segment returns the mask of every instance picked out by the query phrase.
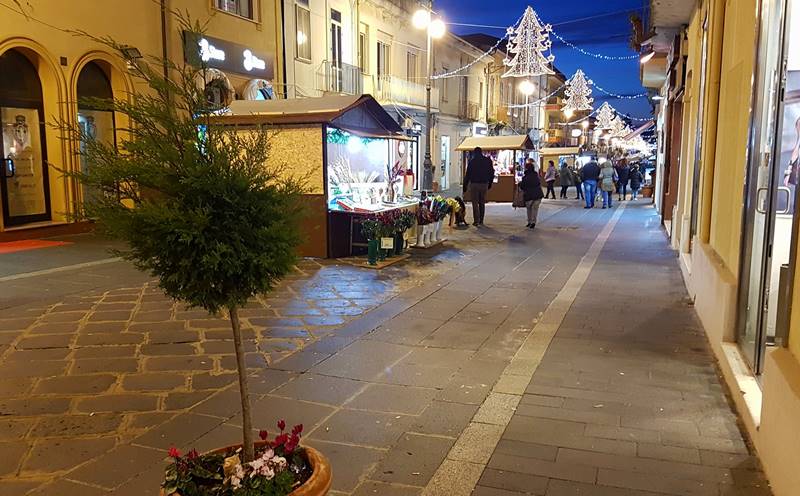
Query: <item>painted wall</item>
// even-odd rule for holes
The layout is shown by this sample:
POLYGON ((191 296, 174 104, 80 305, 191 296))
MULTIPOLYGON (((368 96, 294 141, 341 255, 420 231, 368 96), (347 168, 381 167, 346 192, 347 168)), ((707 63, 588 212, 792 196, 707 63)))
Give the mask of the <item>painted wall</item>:
POLYGON ((741 224, 743 203, 742 196, 745 175, 750 114, 746 111, 750 106, 752 91, 752 76, 754 68, 755 24, 756 0, 738 0, 736 8, 725 9, 724 37, 719 98, 719 111, 717 117, 717 144, 714 163, 713 182, 713 199, 711 205, 710 244, 728 269, 734 274, 738 274, 741 234, 741 224))

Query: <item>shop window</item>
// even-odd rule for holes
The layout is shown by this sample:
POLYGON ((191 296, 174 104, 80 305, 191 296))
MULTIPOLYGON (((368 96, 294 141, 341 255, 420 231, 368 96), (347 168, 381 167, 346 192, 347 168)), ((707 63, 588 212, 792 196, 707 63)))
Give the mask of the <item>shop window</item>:
MULTIPOLYGON (((85 155, 88 146, 94 141, 113 146, 116 142, 115 134, 114 115, 112 111, 104 110, 101 100, 107 101, 113 99, 113 94, 109 78, 103 68, 97 62, 88 62, 80 72, 77 85, 78 109, 78 123, 81 133, 79 146, 81 153, 81 169, 85 174, 91 166, 85 155)), ((83 193, 85 198, 93 193, 84 188, 83 193)))
POLYGON ((253 20, 255 19, 253 11, 253 6, 254 0, 215 0, 215 5, 217 9, 242 17, 253 20))
POLYGON ((295 21, 297 33, 296 36, 296 55, 299 59, 311 61, 310 32, 310 11, 308 5, 308 0, 304 0, 296 2, 295 9, 295 21))
POLYGON ((0 55, 0 148, 2 163, 0 178, 0 197, 2 201, 3 221, 5 226, 10 226, 50 220, 50 206, 44 125, 42 88, 36 68, 20 51, 10 50, 0 55))

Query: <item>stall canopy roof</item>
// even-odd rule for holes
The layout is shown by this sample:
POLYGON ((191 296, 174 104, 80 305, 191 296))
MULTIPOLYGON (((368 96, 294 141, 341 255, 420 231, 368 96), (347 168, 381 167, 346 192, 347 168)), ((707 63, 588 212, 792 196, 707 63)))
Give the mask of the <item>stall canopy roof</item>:
POLYGON ((655 123, 653 120, 649 120, 632 132, 624 137, 623 140, 629 140, 635 137, 640 135, 655 125, 655 123))
POLYGON ((540 149, 540 156, 555 156, 574 155, 578 155, 580 151, 579 147, 548 147, 540 149))
POLYGON ((231 103, 227 112, 213 119, 215 124, 238 125, 246 125, 265 124, 277 126, 292 125, 306 125, 327 124, 361 136, 408 139, 400 126, 371 95, 345 96, 336 95, 316 98, 306 98, 275 100, 237 100, 231 103))
POLYGON ((505 136, 478 136, 465 138, 456 150, 459 151, 471 151, 476 147, 480 147, 485 151, 508 150, 533 150, 534 146, 529 136, 525 135, 509 135, 505 136))

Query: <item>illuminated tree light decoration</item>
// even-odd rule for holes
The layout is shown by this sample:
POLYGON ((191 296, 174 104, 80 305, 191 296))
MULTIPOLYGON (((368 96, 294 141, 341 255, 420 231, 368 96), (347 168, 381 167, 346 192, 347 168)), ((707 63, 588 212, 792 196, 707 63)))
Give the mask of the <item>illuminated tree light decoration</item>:
POLYGON ((601 106, 597 111, 596 118, 596 127, 599 129, 612 129, 614 121, 616 117, 616 111, 608 102, 604 102, 601 106))
POLYGON ((555 73, 549 66, 554 60, 553 54, 544 55, 550 48, 552 43, 548 37, 552 27, 548 24, 543 25, 535 11, 529 6, 526 10, 517 28, 509 28, 507 34, 509 39, 507 48, 509 56, 504 60, 504 64, 509 68, 501 77, 532 77, 555 73))
POLYGON ((590 87, 593 83, 591 80, 587 80, 582 70, 578 69, 572 78, 567 81, 565 93, 567 97, 562 108, 565 114, 571 114, 577 111, 583 111, 592 109, 593 98, 590 97, 592 91, 590 87))

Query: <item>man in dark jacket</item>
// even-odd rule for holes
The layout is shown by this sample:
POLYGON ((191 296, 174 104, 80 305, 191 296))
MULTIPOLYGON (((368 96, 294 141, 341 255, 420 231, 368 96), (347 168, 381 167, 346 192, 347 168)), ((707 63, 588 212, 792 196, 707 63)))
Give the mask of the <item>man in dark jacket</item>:
POLYGON ((628 184, 630 177, 630 168, 625 159, 621 159, 619 163, 617 168, 618 180, 618 193, 619 195, 618 200, 622 201, 626 199, 627 195, 628 184))
POLYGON ((495 175, 494 166, 490 158, 484 156, 481 147, 476 147, 473 151, 472 157, 467 166, 463 186, 465 194, 469 190, 473 209, 473 225, 478 226, 483 225, 485 213, 486 198, 487 194, 493 183, 495 175))
POLYGON ((596 161, 592 160, 585 165, 581 170, 581 174, 583 182, 586 206, 584 208, 588 209, 594 207, 596 194, 597 194, 597 187, 601 169, 596 161))

